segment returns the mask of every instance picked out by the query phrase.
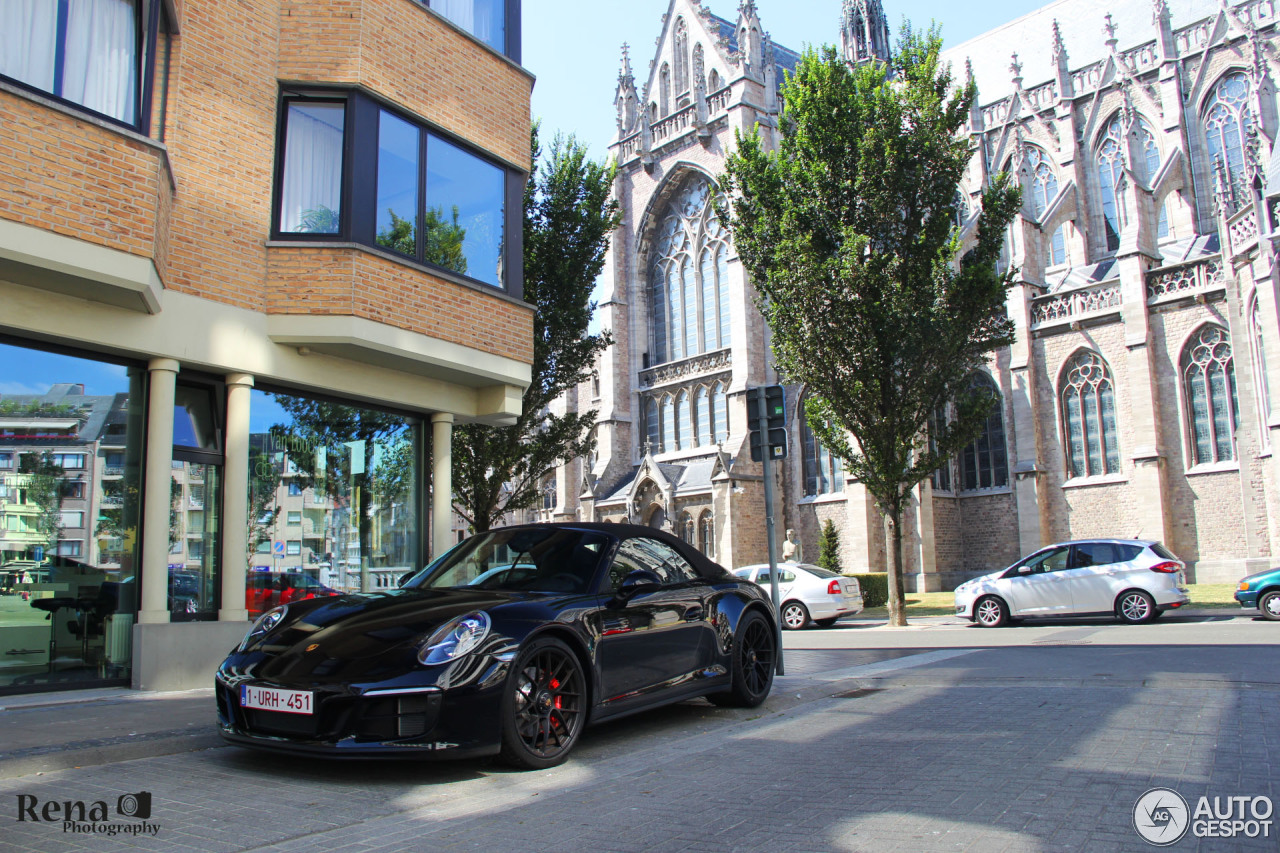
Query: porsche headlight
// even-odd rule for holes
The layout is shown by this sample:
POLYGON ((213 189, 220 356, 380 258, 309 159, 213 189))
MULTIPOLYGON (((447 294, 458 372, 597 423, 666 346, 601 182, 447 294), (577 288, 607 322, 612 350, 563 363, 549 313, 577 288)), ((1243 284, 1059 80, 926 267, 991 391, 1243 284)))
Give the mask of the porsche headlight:
POLYGON ((433 665, 445 663, 467 654, 476 648, 488 635, 491 625, 490 617, 485 612, 473 612, 447 622, 425 640, 418 650, 418 661, 425 665, 433 665))
POLYGON ((284 619, 288 609, 287 605, 281 605, 265 612, 254 622, 239 647, 239 651, 244 651, 253 641, 266 635, 284 619))

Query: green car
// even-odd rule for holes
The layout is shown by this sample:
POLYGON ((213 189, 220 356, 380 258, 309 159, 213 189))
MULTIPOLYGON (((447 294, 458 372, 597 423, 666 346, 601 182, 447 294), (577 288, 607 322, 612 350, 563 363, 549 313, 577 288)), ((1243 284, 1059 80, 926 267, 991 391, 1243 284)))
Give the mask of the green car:
POLYGON ((1234 598, 1245 608, 1257 607, 1265 619, 1280 621, 1280 567, 1268 571, 1248 576, 1239 582, 1234 598))

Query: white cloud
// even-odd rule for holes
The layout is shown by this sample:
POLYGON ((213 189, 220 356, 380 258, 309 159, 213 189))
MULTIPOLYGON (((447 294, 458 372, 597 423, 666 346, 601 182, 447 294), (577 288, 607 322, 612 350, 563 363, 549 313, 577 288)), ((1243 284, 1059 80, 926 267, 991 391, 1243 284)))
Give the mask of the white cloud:
POLYGON ((47 385, 28 385, 20 382, 10 381, 0 381, 0 395, 43 395, 49 392, 49 388, 47 385))

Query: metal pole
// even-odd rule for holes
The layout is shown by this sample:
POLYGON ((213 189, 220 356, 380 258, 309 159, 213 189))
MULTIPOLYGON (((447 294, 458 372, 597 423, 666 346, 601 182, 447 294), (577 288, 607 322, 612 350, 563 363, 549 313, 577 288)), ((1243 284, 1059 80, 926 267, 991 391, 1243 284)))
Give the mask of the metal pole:
POLYGON ((785 675, 782 644, 779 583, 776 556, 776 542, 774 516, 774 499, 772 475, 772 448, 768 441, 769 434, 766 395, 762 387, 758 396, 757 413, 761 442, 768 555, 770 569, 771 595, 775 610, 776 622, 775 626, 776 646, 776 675, 785 675))

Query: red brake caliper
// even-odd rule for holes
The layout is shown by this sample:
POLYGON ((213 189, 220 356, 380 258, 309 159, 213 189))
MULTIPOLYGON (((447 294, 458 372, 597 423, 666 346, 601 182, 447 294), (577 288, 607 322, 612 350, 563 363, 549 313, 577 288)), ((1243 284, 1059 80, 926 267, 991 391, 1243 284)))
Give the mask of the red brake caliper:
MULTIPOLYGON (((556 695, 554 702, 554 708, 561 709, 562 696, 556 695)), ((553 678, 550 683, 551 689, 558 689, 560 685, 559 681, 553 678)))

